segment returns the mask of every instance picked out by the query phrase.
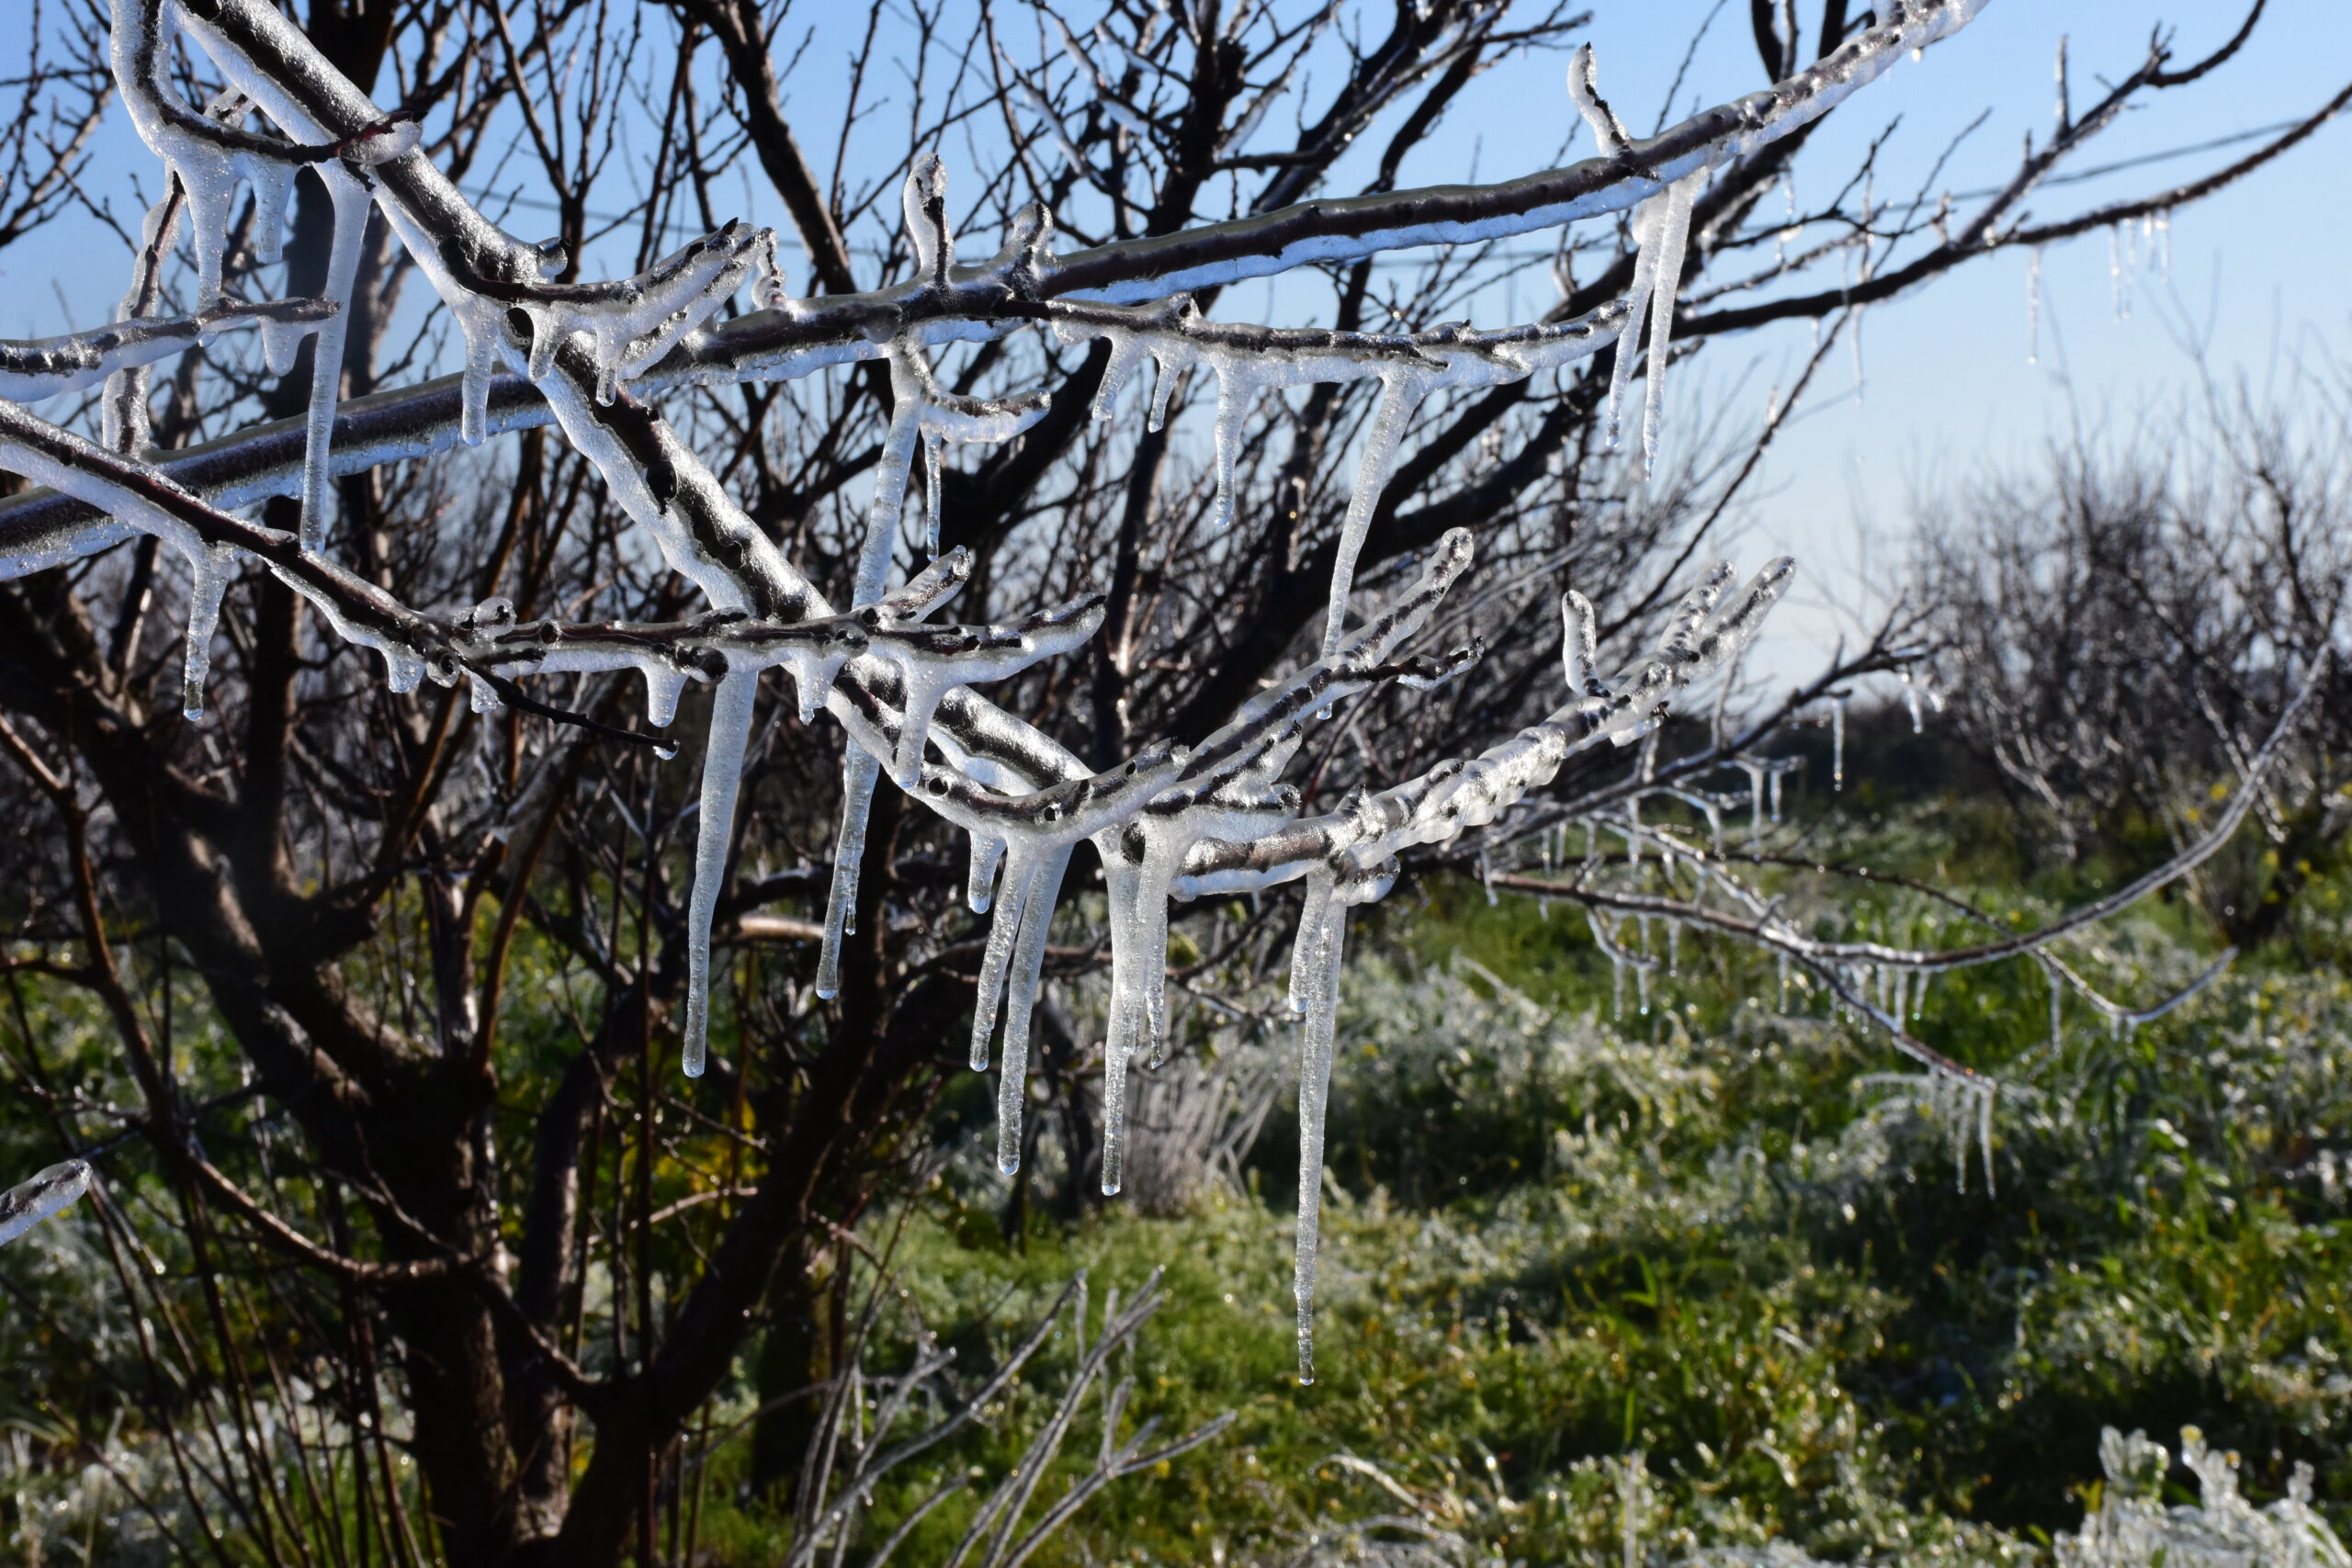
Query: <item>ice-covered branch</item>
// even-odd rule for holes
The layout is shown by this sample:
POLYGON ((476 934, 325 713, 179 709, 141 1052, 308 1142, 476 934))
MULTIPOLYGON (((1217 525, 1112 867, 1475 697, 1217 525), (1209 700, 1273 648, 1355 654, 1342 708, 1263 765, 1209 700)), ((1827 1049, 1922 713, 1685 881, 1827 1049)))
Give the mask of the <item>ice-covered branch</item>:
POLYGON ((300 338, 338 314, 340 307, 332 299, 292 299, 251 303, 225 297, 189 316, 128 319, 115 325, 48 339, 0 341, 0 397, 22 403, 85 389, 124 369, 148 365, 188 348, 207 345, 221 333, 253 327, 261 331, 266 362, 276 375, 290 369, 300 338))
MULTIPOLYGON (((1306 203, 1258 218, 1090 249, 1056 260, 1044 255, 1037 219, 991 263, 869 293, 791 301, 693 337, 641 378, 647 386, 789 376, 887 353, 886 345, 919 327, 929 342, 994 334, 1036 315, 1039 299, 1081 294, 1131 300, 1390 249, 1524 232, 1632 207, 1697 168, 1716 166, 1809 122, 1911 50, 1958 29, 1983 0, 1908 5, 1775 88, 1698 115, 1625 153, 1489 187, 1442 186, 1365 197, 1306 203)), ((327 477, 446 448, 460 423, 482 430, 543 423, 550 416, 519 395, 503 400, 503 418, 481 421, 479 402, 453 397, 447 380, 380 396, 337 423, 366 444, 323 463, 325 421, 313 416, 307 468, 288 462, 282 430, 261 426, 183 460, 225 505, 292 489, 306 472, 314 494, 327 477)), ((299 33, 254 0, 228 0, 188 29, 275 118, 297 123, 322 146, 363 145, 385 117, 321 60, 299 33)), ((424 225, 429 271, 439 271, 442 240, 455 240, 479 276, 520 284, 539 276, 539 250, 499 233, 401 142, 373 150, 367 176, 401 192, 424 225)), ((21 500, 0 509, 0 558, 47 554, 28 536, 72 525, 54 503, 21 500)), ((143 28, 163 0, 118 0, 143 28)))
POLYGON ((0 1192, 0 1246, 17 1240, 35 1225, 74 1205, 87 1190, 92 1179, 91 1167, 82 1159, 71 1159, 42 1169, 27 1180, 0 1192))

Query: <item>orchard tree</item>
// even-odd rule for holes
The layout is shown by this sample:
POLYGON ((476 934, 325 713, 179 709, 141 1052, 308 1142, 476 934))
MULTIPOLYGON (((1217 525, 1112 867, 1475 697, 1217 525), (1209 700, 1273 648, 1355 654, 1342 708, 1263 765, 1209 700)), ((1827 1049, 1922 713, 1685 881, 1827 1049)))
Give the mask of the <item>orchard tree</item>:
MULTIPOLYGON (((2163 33, 2091 103, 2068 104, 1991 197, 1881 197, 1871 166, 1797 179, 1822 117, 1971 21, 1983 0, 1753 6, 1758 91, 1637 136, 1565 7, 1464 0, 1355 8, 1202 3, 874 7, 854 51, 829 174, 786 95, 818 63, 758 0, 313 0, 306 26, 263 0, 116 0, 41 16, 0 189, 0 236, 28 268, 45 222, 90 192, 93 127, 116 102, 163 169, 111 326, 0 349, 0 465, 29 484, 0 503, 0 747, 22 786, 0 800, 17 1143, 80 1158, 15 1205, 48 1213, 99 1171, 93 1218, 131 1330, 57 1322, 58 1348, 167 1455, 194 1557, 342 1558, 582 1565, 677 1553, 715 1398, 751 1382, 763 1480, 801 1470, 798 1553, 850 1538, 893 1423, 928 1389, 968 1420, 1029 1353, 961 1387, 928 1352, 896 1383, 861 1382, 843 1287, 860 1222, 917 1166, 928 1110, 956 1072, 996 1075, 999 1167, 1023 1212, 1048 1126, 1068 1205, 1121 1189, 1134 1079, 1194 1043, 1181 1001, 1284 972, 1300 1039, 1300 1375, 1309 1377, 1322 1109, 1348 911, 1449 863, 1584 907, 1595 942, 1647 995, 1656 925, 1780 956, 1818 994, 1876 1022, 1960 1127, 1986 1125, 1999 1088, 1913 1036, 1905 999, 1934 970, 2018 958, 2115 1016, 2052 944, 2194 866, 2229 839, 2301 709, 2291 700, 2211 831, 2146 879, 2052 927, 1947 951, 1822 939, 1810 914, 1837 886, 1766 889, 1791 726, 1842 722, 1853 682, 1898 671, 1928 694, 1908 611, 1795 690, 1759 695, 1734 677, 1795 564, 1706 564, 1775 434, 1864 309, 1990 255, 2165 216, 2295 146, 2343 97, 2213 176, 2055 220, 2027 210, 2037 186, 2147 95, 2190 86, 2236 53, 2260 15, 2192 62, 2163 33), (1484 72, 1536 51, 1566 64, 1557 118, 1593 155, 1493 185, 1400 186, 1484 72), (1662 444, 1668 367, 1710 339, 1787 320, 1823 329, 1759 425, 1662 444), (792 232, 721 220, 737 178, 766 181, 792 232), (1557 294, 1533 321, 1470 327, 1515 278, 1557 294), (1305 326, 1249 321, 1233 286, 1274 277, 1305 326), (516 238, 515 169, 553 211, 551 239, 516 238), (870 182, 849 150, 887 110, 896 150, 870 182), (1108 974, 1101 1037, 1056 998, 1108 974)), ((1016 1561, 1035 1471, 1018 1472, 972 1526, 973 1561, 1016 1561)), ((1159 1453, 1107 1431, 1093 1490, 1159 1453)), ((1091 1338, 1104 1359, 1142 1320, 1136 1304, 1091 1338)))

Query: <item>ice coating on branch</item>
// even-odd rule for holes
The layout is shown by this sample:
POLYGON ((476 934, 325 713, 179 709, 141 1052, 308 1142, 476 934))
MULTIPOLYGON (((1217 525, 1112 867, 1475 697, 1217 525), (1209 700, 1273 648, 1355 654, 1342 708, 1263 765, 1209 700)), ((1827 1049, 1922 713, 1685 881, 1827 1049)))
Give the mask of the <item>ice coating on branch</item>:
POLYGON ((1564 627, 1563 645, 1563 664, 1566 687, 1571 697, 1591 694, 1590 688, 1597 676, 1598 618, 1589 599, 1572 588, 1563 592, 1561 603, 1564 627))
POLYGON ((289 362, 303 335, 319 330, 337 313, 330 301, 301 299, 251 304, 225 297, 203 310, 186 317, 131 319, 91 332, 40 340, 0 341, 0 397, 24 403, 85 389, 119 372, 144 366, 208 342, 222 331, 258 327, 273 367, 289 362))
MULTIPOLYGON (((185 193, 167 176, 164 196, 150 208, 142 221, 140 247, 134 257, 131 279, 116 309, 115 321, 119 323, 155 318, 163 303, 162 276, 185 206, 185 193)), ((110 374, 101 400, 102 441, 107 450, 135 457, 147 446, 152 433, 149 401, 153 376, 145 366, 127 365, 110 374)))
MULTIPOLYGON (((300 529, 303 549, 322 550, 332 518, 330 449, 348 332, 350 308, 373 198, 374 169, 416 152, 422 131, 411 119, 380 119, 344 141, 327 143, 325 130, 270 73, 256 68, 202 19, 188 18, 188 29, 247 102, 254 103, 291 134, 311 137, 319 145, 236 154, 282 172, 288 182, 295 167, 308 164, 322 182, 330 198, 334 223, 323 297, 335 310, 318 329, 306 417, 300 529)), ((203 145, 216 163, 225 151, 189 129, 158 77, 144 90, 125 86, 135 119, 144 107, 158 122, 158 135, 194 146, 203 145)), ((164 0, 114 0, 118 48, 124 35, 125 11, 133 7, 158 17, 164 0)), ((199 267, 208 254, 204 214, 189 186, 199 267)), ((472 316, 450 300, 467 336, 472 364, 472 316)), ((275 237, 283 228, 282 209, 266 231, 272 238, 265 261, 275 258, 275 237)), ((162 149, 141 122, 141 133, 161 154, 162 149)), ((140 53, 140 36, 133 33, 133 56, 140 53)), ((257 209, 264 186, 254 179, 257 209)), ((477 419, 472 440, 481 439, 477 419)))
MULTIPOLYGON (((629 279, 596 284, 554 284, 531 280, 487 291, 519 308, 532 326, 526 374, 537 385, 553 375, 557 355, 569 344, 582 337, 594 371, 596 401, 609 405, 618 394, 619 386, 655 364, 709 319, 751 279, 759 279, 757 297, 762 305, 781 305, 785 297, 775 263, 774 231, 733 221, 689 244, 629 279)), ((481 325, 494 334, 483 357, 492 362, 504 331, 503 313, 477 312, 481 325)))
POLYGON ((955 236, 945 209, 946 166, 937 152, 925 152, 915 159, 901 189, 902 216, 914 254, 914 278, 920 283, 944 287, 955 258, 955 236))
POLYGON ((1573 53, 1566 75, 1567 91, 1577 112, 1593 131, 1600 155, 1612 158, 1628 151, 1632 139, 1605 99, 1599 93, 1597 82, 1597 59, 1589 42, 1581 46, 1573 53))
POLYGON ((1065 344, 1102 336, 1113 345, 1093 407, 1094 418, 1107 418, 1118 394, 1148 355, 1157 368, 1148 429, 1161 429, 1175 384, 1186 371, 1205 367, 1219 378, 1212 457, 1215 479, 1214 527, 1229 523, 1235 503, 1234 477, 1246 416, 1261 393, 1297 386, 1378 379, 1383 389, 1354 474, 1336 547, 1321 656, 1330 658, 1340 645, 1354 570, 1369 525, 1417 409, 1434 390, 1493 387, 1567 364, 1615 341, 1630 314, 1618 301, 1566 322, 1479 333, 1453 324, 1401 336, 1238 327, 1205 321, 1189 296, 1179 296, 1150 310, 1061 305, 1053 330, 1065 344))
POLYGON ((1017 1161, 1020 1145, 1020 1085, 1025 1068, 1027 1032, 1041 971, 1046 934, 1070 851, 1077 841, 1131 821, 1155 792, 1174 781, 1190 754, 1159 742, 1119 769, 1024 795, 1001 795, 974 785, 955 770, 928 769, 922 798, 973 834, 976 849, 985 840, 1002 841, 1004 861, 975 1004, 971 1055, 975 1071, 985 1067, 1001 994, 1005 997, 1005 1079, 1000 1094, 1000 1146, 1002 1158, 1017 1161))
POLYGON ((1296 793, 1272 784, 1298 746, 1310 715, 1391 673, 1439 681, 1476 657, 1472 649, 1408 668, 1385 663, 1396 647, 1419 628, 1471 558, 1468 531, 1456 528, 1442 540, 1420 578, 1390 610, 1357 633, 1340 660, 1319 661, 1289 681, 1252 698, 1185 759, 1177 779, 1152 797, 1137 819, 1095 836, 1104 862, 1114 953, 1105 1063, 1102 1190, 1115 1194, 1124 1176, 1125 1080, 1134 1055, 1148 1047, 1156 1063, 1167 1037, 1165 987, 1168 904, 1188 853, 1204 840, 1241 843, 1295 816, 1296 793))
POLYGON ((1152 1066, 1158 1066, 1167 1039, 1166 966, 1170 899, 1185 854, 1203 839, 1246 840, 1257 829, 1295 814, 1295 795, 1289 791, 1258 797, 1194 795, 1179 788, 1177 804, 1157 799, 1125 832, 1105 831, 1105 874, 1114 955, 1105 1059, 1102 1190, 1107 1196, 1121 1190, 1125 1141, 1125 1082, 1134 1056, 1148 1049, 1152 1066))
POLYGON ((757 670, 728 672, 716 686, 701 784, 693 887, 687 918, 688 964, 686 1014, 683 1031, 683 1069, 688 1077, 701 1077, 706 1066, 709 1008, 710 928, 726 872, 744 758, 749 740, 758 682, 757 670))
MULTIPOLYGON (((315 130, 279 93, 244 79, 254 76, 229 51, 213 51, 239 86, 198 116, 174 97, 159 69, 172 33, 162 0, 114 0, 109 53, 136 130, 161 158, 191 218, 202 309, 189 323, 198 342, 209 332, 249 317, 262 327, 266 361, 274 375, 292 370, 302 333, 315 329, 320 338, 306 450, 302 536, 311 548, 324 533, 325 448, 347 322, 346 310, 368 197, 364 187, 334 160, 334 154, 380 156, 403 143, 401 136, 362 136, 352 145, 300 148, 252 135, 235 128, 256 100, 285 126, 315 130), (336 237, 325 300, 227 309, 220 290, 235 189, 250 184, 255 197, 255 256, 266 264, 277 258, 292 178, 308 163, 334 197, 336 237)), ((127 373, 106 401, 107 444, 116 450, 135 450, 144 439, 146 378, 127 373)), ((150 275, 135 283, 121 313, 126 319, 149 313, 137 300, 167 242, 175 210, 168 198, 150 213, 141 265, 150 275)), ((117 355, 107 368, 128 371, 169 348, 149 335, 142 345, 156 352, 117 355)), ((118 327, 117 337, 138 340, 141 332, 118 327)), ((145 333, 169 333, 161 322, 145 333)), ((403 144, 414 146, 412 125, 403 144)))
POLYGON ((1072 652, 1091 637, 1102 619, 1100 596, 1089 596, 1002 627, 880 626, 875 629, 888 634, 869 643, 869 652, 897 664, 902 682, 902 721, 893 759, 892 780, 903 789, 912 789, 920 777, 923 750, 932 719, 944 695, 954 687, 1003 679, 1042 660, 1072 652))
POLYGON ((209 673, 210 644, 216 630, 222 599, 239 555, 233 547, 221 546, 204 548, 190 558, 191 584, 187 629, 183 690, 183 716, 190 721, 198 720, 204 714, 204 687, 209 673))
POLYGON ((78 1157, 46 1168, 30 1179, 0 1193, 0 1247, 15 1241, 37 1224, 73 1205, 87 1192, 93 1179, 92 1168, 78 1157))

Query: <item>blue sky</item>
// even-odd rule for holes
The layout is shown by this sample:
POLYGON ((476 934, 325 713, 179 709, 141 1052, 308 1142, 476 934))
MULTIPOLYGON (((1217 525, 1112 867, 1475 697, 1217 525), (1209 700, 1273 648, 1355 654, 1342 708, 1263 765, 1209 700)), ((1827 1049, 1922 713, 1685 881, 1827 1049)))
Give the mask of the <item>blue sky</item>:
MULTIPOLYGON (((2041 260, 2040 363, 2027 363, 2027 256, 2014 252, 1966 265, 1917 294, 1868 312, 1860 389, 1841 351, 1767 464, 1736 553, 1749 564, 1784 549, 1805 563, 1804 591, 1777 616, 1761 664, 1776 675, 1798 675, 1892 577, 1914 493, 1997 465, 2030 462, 2052 430, 2073 419, 2117 427, 2160 411, 2195 387, 2197 353, 2221 377, 2273 378, 2285 358, 2352 351, 2352 300, 2340 279, 2352 238, 2339 188, 2352 126, 2339 120, 2280 162, 2173 220, 2169 280, 2146 257, 2132 278, 2129 317, 2117 319, 2105 233, 2055 247, 2041 260)), ((2025 131, 2048 135, 2057 39, 2070 37, 2077 106, 2138 62, 2159 17, 2177 25, 2181 55, 2199 56, 2235 28, 2241 11, 2209 0, 2164 11, 2141 0, 1994 0, 1963 33, 1889 75, 1838 112, 1807 149, 1799 198, 1822 198, 1893 116, 1903 120, 1882 157, 1879 192, 1908 191, 1962 128, 1987 109, 1991 118, 1952 157, 1939 183, 1964 193, 2006 178, 2025 131)), ((2247 131, 2305 114, 2352 77, 2352 10, 2340 0, 2275 0, 2244 54, 2200 85, 2157 96, 2099 139, 2085 162, 2099 165, 2247 131)), ((1636 130, 1649 130, 1680 70, 1671 118, 1761 85, 1744 5, 1709 0, 1598 1, 1591 28, 1604 90, 1636 130)), ((1551 53, 1508 62, 1487 76, 1404 169, 1407 183, 1510 176, 1589 152, 1562 88, 1563 58, 1551 53)), ((122 249, 93 221, 80 218, 0 261, 0 330, 33 334, 104 319, 120 285, 122 249)), ((1790 325, 1717 344, 1679 378, 1669 409, 1763 401, 1811 344, 1809 328, 1790 325)), ((811 156, 828 158, 854 18, 809 9, 816 33, 788 86, 795 120, 817 128, 811 156)), ((2031 209, 2047 219, 2219 167, 2244 150, 2232 147, 2040 193, 2031 209)), ((153 191, 158 169, 117 114, 102 136, 90 186, 131 214, 133 175, 153 191)), ((851 166, 878 172, 904 154, 901 109, 868 120, 852 144, 851 166)), ((715 194, 789 231, 777 205, 749 162, 715 194)), ((1263 310, 1256 288, 1234 292, 1234 311, 1263 310)), ((1492 323, 1538 302, 1494 299, 1492 323)), ((645 17, 659 39, 673 36, 657 7, 645 17)))
MULTIPOLYGON (((2027 255, 2016 252, 1976 262, 1866 315, 1861 395, 1843 352, 1819 379, 1809 407, 1770 457, 1742 558, 1786 549, 1805 565, 1804 591, 1778 615, 1758 664, 1790 677, 1804 671, 1891 577, 1915 494, 1995 466, 2030 463, 2069 421, 2118 429, 2163 412, 2197 388, 2199 353, 2218 377, 2271 380, 2288 358, 2352 352, 2352 292, 2343 281, 2352 227, 2341 197, 2352 119, 2340 118, 2278 162, 2172 220, 2168 283, 2148 257, 2130 280, 2129 317, 2117 319, 2105 232, 2053 247, 2041 258, 2040 361, 2027 362, 2027 255)), ((1994 0, 1966 30, 1850 102, 1807 150, 1818 179, 1849 162, 1894 113, 1902 115, 1880 191, 1908 189, 1951 137, 1985 108, 1993 118, 1948 164, 1944 181, 1958 193, 1990 186, 2012 170, 2026 130, 2046 139, 2053 110, 2052 64, 2059 37, 2068 36, 2076 107, 2138 63, 2157 17, 2177 24, 2178 54, 2198 58, 2233 32, 2244 13, 2236 5, 1994 0)), ((2352 79, 2352 10, 2338 0, 2275 0, 2242 55, 2201 83, 2158 96, 2104 134, 2083 160, 2090 167, 2193 144, 2307 115, 2352 79)), ((1706 4, 1601 7, 1592 29, 1606 89, 1652 113, 1706 4)), ((2246 151, 2239 147, 2168 161, 2037 194, 2030 209, 2049 220, 2220 168, 2246 151)), ((1753 85, 1757 73, 1744 6, 1726 6, 1696 55, 1682 97, 1718 101, 1753 85)), ((1810 336, 1784 327, 1712 348, 1704 373, 1720 384, 1759 356, 1756 401, 1810 336)), ((1489 145, 1509 133, 1505 95, 1485 95, 1471 109, 1492 118, 1489 145)))

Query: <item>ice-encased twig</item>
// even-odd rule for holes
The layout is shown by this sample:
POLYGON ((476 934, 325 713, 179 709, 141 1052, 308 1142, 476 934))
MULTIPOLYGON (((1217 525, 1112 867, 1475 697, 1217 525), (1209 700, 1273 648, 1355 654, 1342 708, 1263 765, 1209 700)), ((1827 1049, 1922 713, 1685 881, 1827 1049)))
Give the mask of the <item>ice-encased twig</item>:
POLYGON ((220 333, 246 328, 274 328, 300 333, 321 331, 340 313, 332 299, 301 299, 252 303, 225 297, 188 316, 127 320, 89 332, 38 340, 0 341, 0 397, 23 403, 85 389, 118 372, 147 365, 209 341, 220 333))
POLYGON ((78 1157, 48 1167, 28 1179, 0 1193, 0 1247, 15 1241, 42 1221, 64 1211, 85 1194, 93 1179, 92 1168, 78 1157))

